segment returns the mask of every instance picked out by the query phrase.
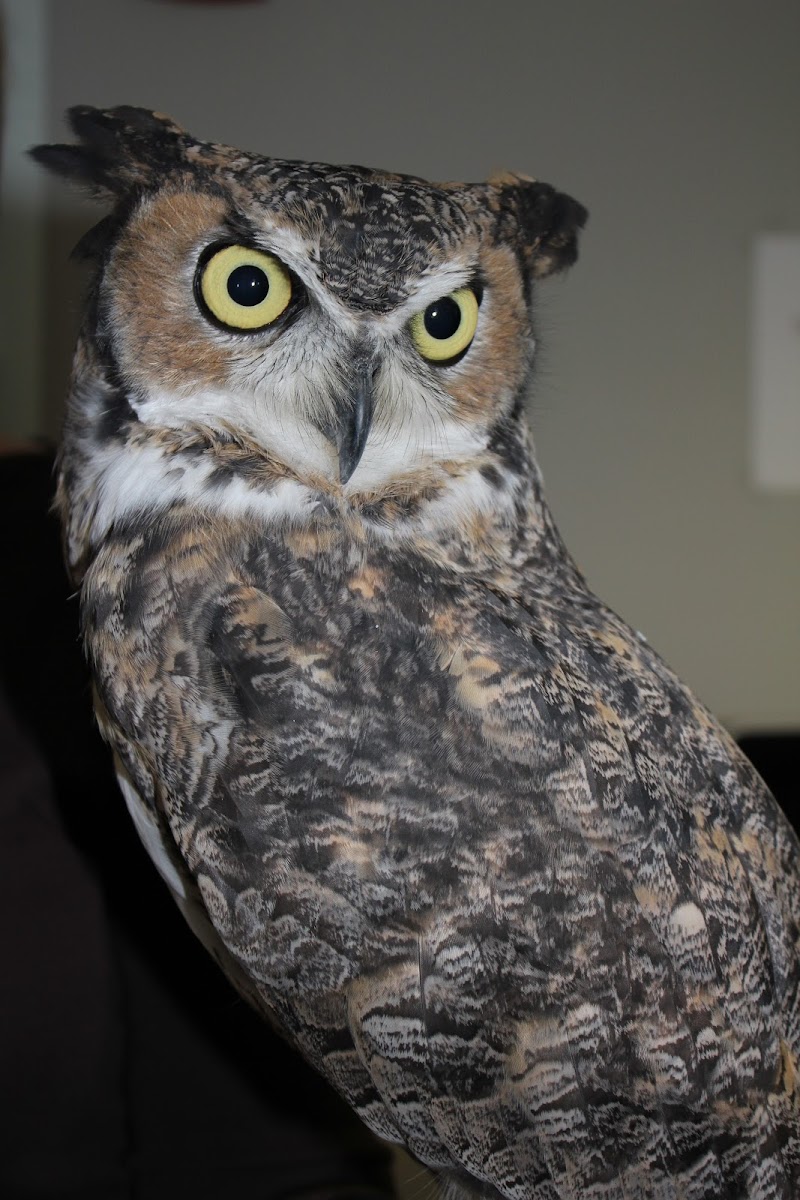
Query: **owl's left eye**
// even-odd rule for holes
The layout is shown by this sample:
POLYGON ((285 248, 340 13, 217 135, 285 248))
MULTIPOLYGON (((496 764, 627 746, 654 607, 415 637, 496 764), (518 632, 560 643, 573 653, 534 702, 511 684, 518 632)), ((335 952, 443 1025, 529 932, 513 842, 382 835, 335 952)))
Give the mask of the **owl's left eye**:
POLYGON ((276 257, 257 249, 240 245, 227 245, 211 252, 200 263, 195 282, 195 291, 201 308, 216 322, 229 329, 248 332, 260 330, 270 325, 286 311, 292 298, 292 281, 288 271, 276 257))
POLYGON ((479 303, 475 290, 466 286, 428 305, 425 310, 415 315, 410 322, 410 330, 413 341, 423 357, 430 361, 445 365, 463 354, 472 342, 477 328, 479 303))

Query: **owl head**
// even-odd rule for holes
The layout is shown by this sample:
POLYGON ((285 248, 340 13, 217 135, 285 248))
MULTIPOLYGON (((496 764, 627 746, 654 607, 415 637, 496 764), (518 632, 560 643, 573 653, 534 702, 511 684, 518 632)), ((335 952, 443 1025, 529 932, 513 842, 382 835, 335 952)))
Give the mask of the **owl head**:
POLYGON ((60 490, 73 566, 113 522, 180 502, 296 520, 321 509, 357 512, 382 527, 409 520, 427 503, 436 520, 497 485, 493 477, 513 469, 506 434, 518 415, 533 351, 530 311, 535 282, 573 263, 585 209, 547 184, 508 174, 480 184, 434 183, 383 171, 272 159, 193 138, 167 117, 129 106, 106 110, 78 106, 68 113, 78 144, 36 147, 36 160, 86 187, 112 209, 76 248, 95 263, 94 283, 76 356, 66 424, 60 490))

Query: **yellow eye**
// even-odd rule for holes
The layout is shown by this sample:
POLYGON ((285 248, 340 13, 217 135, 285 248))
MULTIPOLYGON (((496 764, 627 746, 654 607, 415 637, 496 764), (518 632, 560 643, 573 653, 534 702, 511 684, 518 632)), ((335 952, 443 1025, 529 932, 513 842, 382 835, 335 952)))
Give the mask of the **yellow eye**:
POLYGON ((478 316, 478 300, 472 288, 461 288, 427 306, 425 310, 415 315, 410 322, 410 333, 417 348, 426 360, 443 363, 456 357, 468 348, 476 331, 478 316))
POLYGON ((196 288, 201 305, 212 318, 227 328, 244 331, 254 331, 270 325, 286 310, 292 297, 292 284, 288 271, 275 257, 259 250, 241 245, 228 245, 211 254, 202 265, 197 277, 196 288))

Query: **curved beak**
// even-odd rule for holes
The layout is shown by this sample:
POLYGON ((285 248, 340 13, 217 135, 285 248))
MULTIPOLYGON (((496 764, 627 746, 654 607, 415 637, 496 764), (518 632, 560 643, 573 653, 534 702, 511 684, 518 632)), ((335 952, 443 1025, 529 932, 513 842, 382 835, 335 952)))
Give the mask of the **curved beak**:
POLYGON ((339 456, 339 474, 341 485, 346 484, 353 474, 363 454, 371 426, 373 411, 373 383, 375 368, 373 362, 361 359, 354 364, 353 384, 350 395, 350 402, 343 410, 336 431, 335 438, 339 456))

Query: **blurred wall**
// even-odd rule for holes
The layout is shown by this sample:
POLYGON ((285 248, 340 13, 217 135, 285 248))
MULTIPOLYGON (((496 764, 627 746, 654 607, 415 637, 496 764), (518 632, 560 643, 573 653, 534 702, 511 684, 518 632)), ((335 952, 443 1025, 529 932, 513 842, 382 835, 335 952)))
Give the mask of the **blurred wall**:
MULTIPOLYGON (((547 179, 578 197, 592 210, 580 262, 568 277, 543 284, 538 300, 541 347, 530 407, 551 500, 564 534, 595 588, 644 633, 733 729, 800 726, 800 494, 757 494, 748 483, 748 344, 751 241, 756 232, 800 229, 800 70, 800 6, 793 0, 549 0, 462 0, 457 4, 415 0, 282 0, 226 5, 127 0, 45 0, 49 22, 48 138, 64 138, 60 114, 69 103, 134 103, 170 112, 199 135, 280 156, 366 163, 437 178, 481 179, 495 167, 509 167, 547 179)), ((48 183, 46 330, 50 345, 44 425, 56 427, 78 304, 78 269, 64 262, 72 243, 93 217, 92 207, 48 183)))

